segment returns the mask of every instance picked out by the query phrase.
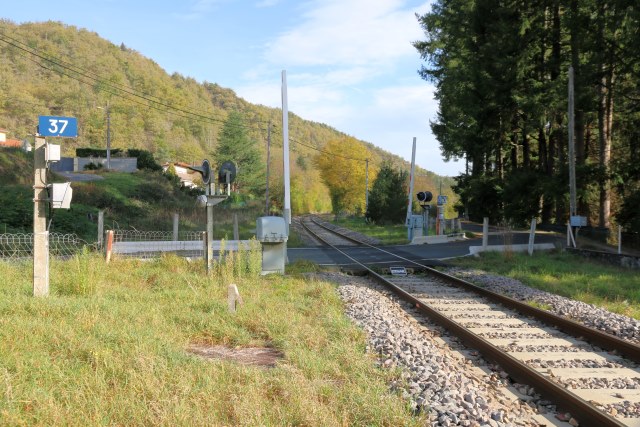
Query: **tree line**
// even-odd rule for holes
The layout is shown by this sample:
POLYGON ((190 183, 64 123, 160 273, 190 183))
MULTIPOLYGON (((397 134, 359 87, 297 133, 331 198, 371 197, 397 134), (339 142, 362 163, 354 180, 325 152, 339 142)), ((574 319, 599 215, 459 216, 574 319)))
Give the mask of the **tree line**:
POLYGON ((640 231, 640 60, 640 3, 626 0, 539 0, 528 2, 497 0, 436 0, 430 12, 418 17, 426 38, 414 43, 425 62, 419 74, 435 86, 440 110, 431 125, 446 158, 466 159, 468 171, 457 178, 456 191, 460 196, 460 209, 476 220, 488 215, 493 221, 503 220, 522 223, 536 217, 546 224, 566 224, 569 213, 568 132, 567 96, 568 70, 572 65, 575 75, 575 150, 578 214, 587 217, 592 225, 609 228, 613 221, 631 230, 640 231))

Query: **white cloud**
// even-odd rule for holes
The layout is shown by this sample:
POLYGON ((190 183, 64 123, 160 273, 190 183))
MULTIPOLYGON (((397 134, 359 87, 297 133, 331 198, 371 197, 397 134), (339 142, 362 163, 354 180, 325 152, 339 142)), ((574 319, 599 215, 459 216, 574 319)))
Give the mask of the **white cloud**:
POLYGON ((307 4, 307 12, 303 13, 302 21, 298 26, 283 33, 274 41, 268 45, 265 57, 269 62, 291 66, 341 65, 376 66, 386 64, 400 57, 415 54, 415 50, 410 43, 420 38, 422 33, 414 15, 415 9, 404 8, 405 0, 377 0, 373 2, 366 0, 315 0, 307 4))
POLYGON ((404 158, 410 161, 412 137, 418 137, 416 161, 419 165, 438 174, 456 175, 461 168, 459 164, 442 162, 438 143, 430 132, 429 120, 434 118, 437 110, 433 86, 420 79, 416 72, 420 64, 419 55, 410 42, 424 38, 414 12, 424 13, 430 5, 425 3, 416 7, 407 7, 408 0, 313 0, 303 5, 304 11, 298 25, 282 33, 265 47, 264 61, 245 74, 248 84, 236 88, 237 94, 250 101, 277 108, 281 106, 280 69, 287 68, 289 110, 305 119, 324 123, 404 158))

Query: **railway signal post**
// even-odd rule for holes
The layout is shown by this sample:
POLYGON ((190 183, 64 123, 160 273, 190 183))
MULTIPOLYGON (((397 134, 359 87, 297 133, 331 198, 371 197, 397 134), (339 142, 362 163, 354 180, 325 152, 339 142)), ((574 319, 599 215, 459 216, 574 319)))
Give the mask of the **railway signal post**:
POLYGON ((46 177, 48 162, 60 161, 60 145, 47 144, 44 136, 55 137, 77 137, 77 119, 70 117, 40 116, 38 128, 36 134, 34 152, 34 185, 33 242, 33 296, 49 296, 49 235, 46 216, 47 204, 51 203, 53 208, 69 208, 72 192, 70 183, 48 185, 46 177))

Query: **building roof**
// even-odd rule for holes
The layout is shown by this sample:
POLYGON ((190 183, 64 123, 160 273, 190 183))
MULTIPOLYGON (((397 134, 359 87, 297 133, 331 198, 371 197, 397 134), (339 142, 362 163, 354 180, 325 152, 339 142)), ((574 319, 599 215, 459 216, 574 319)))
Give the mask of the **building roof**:
POLYGON ((0 147, 20 148, 22 148, 23 144, 23 142, 18 140, 7 139, 6 141, 0 141, 0 147))

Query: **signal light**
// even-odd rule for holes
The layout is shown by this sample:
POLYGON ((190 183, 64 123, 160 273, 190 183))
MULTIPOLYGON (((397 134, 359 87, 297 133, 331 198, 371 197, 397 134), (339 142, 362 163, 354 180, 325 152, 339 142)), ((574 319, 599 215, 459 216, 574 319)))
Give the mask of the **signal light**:
POLYGON ((418 201, 424 203, 430 202, 432 199, 432 193, 428 191, 420 191, 422 192, 418 192, 416 196, 417 196, 418 201))

